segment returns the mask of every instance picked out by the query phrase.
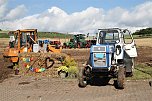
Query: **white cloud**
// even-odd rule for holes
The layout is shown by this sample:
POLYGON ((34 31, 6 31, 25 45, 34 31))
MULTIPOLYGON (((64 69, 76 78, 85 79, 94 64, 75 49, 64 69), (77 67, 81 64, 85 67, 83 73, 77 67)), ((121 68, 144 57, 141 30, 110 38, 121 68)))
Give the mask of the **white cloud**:
POLYGON ((6 10, 7 0, 0 0, 0 19, 2 19, 5 15, 6 10))
POLYGON ((15 8, 11 9, 8 9, 7 5, 8 1, 9 0, 0 0, 0 21, 4 21, 15 20, 25 16, 27 10, 25 6, 24 5, 20 5, 15 8))
POLYGON ((0 6, 6 3, 8 0, 0 0, 0 6))
POLYGON ((6 16, 5 19, 12 20, 20 18, 25 16, 25 14, 27 10, 25 6, 24 5, 20 5, 15 8, 11 10, 10 11, 6 16))
POLYGON ((146 3, 139 5, 134 8, 132 12, 126 11, 122 17, 120 23, 121 24, 123 24, 127 26, 133 26, 131 27, 136 26, 141 27, 148 26, 146 27, 151 26, 152 26, 152 22, 151 24, 152 20, 152 2, 146 2, 146 3))
POLYGON ((102 8, 98 8, 90 7, 80 12, 76 12, 71 14, 67 14, 66 12, 61 9, 57 7, 53 7, 39 14, 32 15, 21 18, 25 14, 26 10, 26 8, 23 4, 11 10, 10 11, 5 17, 9 20, 3 21, 3 26, 1 23, 0 27, 5 26, 3 28, 11 29, 16 30, 16 29, 31 28, 36 28, 40 31, 49 31, 68 32, 72 32, 93 33, 99 28, 106 28, 115 27, 126 28, 130 29, 134 31, 141 28, 150 27, 152 26, 152 2, 146 2, 143 4, 137 5, 136 7, 131 9, 131 11, 128 10, 120 7, 112 8, 110 10, 106 11, 102 8), (22 16, 19 15, 21 14, 22 16))

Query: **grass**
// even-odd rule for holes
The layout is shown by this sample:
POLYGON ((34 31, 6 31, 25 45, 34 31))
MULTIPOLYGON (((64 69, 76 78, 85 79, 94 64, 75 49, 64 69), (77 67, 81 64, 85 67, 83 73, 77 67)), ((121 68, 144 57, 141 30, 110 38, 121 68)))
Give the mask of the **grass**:
POLYGON ((150 35, 144 35, 146 36, 140 35, 133 35, 134 39, 138 39, 145 38, 152 38, 152 34, 148 34, 150 35))
POLYGON ((137 68, 136 67, 137 70, 147 74, 151 76, 152 78, 152 67, 148 66, 145 64, 139 64, 137 68))
POLYGON ((133 80, 137 80, 146 79, 150 79, 152 77, 148 74, 147 74, 135 69, 134 72, 134 73, 133 77, 129 77, 126 79, 133 80))
POLYGON ((152 43, 151 45, 152 41, 152 38, 144 38, 140 39, 135 39, 135 42, 137 46, 145 46, 152 47, 152 43))
POLYGON ((152 77, 152 67, 148 66, 145 64, 138 64, 135 68, 134 72, 133 75, 134 73, 133 77, 126 78, 129 79, 134 80, 147 79, 151 79, 152 77))
MULTIPOLYGON (((39 39, 40 38, 70 38, 74 35, 70 34, 61 33, 53 32, 38 32, 39 39)), ((9 31, 0 31, 0 38, 9 38, 9 34, 8 36, 9 31)))
POLYGON ((39 39, 40 38, 71 38, 73 36, 70 34, 59 33, 51 32, 38 32, 39 39))
POLYGON ((9 38, 8 31, 0 31, 0 38, 9 38))

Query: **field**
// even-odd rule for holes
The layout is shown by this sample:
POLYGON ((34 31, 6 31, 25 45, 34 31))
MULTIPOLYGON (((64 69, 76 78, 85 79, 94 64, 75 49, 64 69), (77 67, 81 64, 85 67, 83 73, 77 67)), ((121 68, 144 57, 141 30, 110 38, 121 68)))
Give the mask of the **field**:
POLYGON ((152 38, 144 38, 140 39, 135 39, 135 44, 136 42, 137 47, 142 46, 148 47, 152 47, 152 43, 151 45, 152 41, 152 38))
MULTIPOLYGON (((0 54, 0 70, 1 68, 0 74, 0 78, 2 83, 0 83, 0 97, 1 101, 20 101, 21 98, 22 100, 23 101, 50 101, 50 99, 54 101, 99 101, 103 100, 112 101, 110 100, 117 101, 150 101, 152 92, 152 88, 150 87, 148 83, 151 78, 152 68, 152 67, 147 64, 152 63, 152 56, 151 52, 152 48, 152 39, 148 38, 143 38, 145 39, 135 39, 138 52, 138 56, 135 60, 136 64, 135 73, 133 77, 126 80, 126 86, 124 90, 118 90, 113 87, 114 82, 112 79, 107 86, 97 85, 93 85, 85 87, 87 88, 82 89, 77 86, 78 82, 77 83, 77 79, 67 79, 53 78, 48 76, 46 77, 39 74, 37 75, 41 75, 41 77, 31 76, 26 77, 22 76, 16 76, 12 74, 14 71, 6 67, 3 61, 2 54, 0 54), (3 82, 2 81, 3 79, 6 79, 3 82)), ((79 67, 82 66, 89 57, 89 49, 64 49, 61 51, 69 55, 75 59, 78 64, 79 67)), ((5 46, 8 46, 8 39, 4 38, 0 38, 0 44, 1 50, 0 48, 1 52, 5 46)), ((62 38, 62 42, 66 41, 62 38)), ((54 40, 56 39, 51 39, 54 40)))

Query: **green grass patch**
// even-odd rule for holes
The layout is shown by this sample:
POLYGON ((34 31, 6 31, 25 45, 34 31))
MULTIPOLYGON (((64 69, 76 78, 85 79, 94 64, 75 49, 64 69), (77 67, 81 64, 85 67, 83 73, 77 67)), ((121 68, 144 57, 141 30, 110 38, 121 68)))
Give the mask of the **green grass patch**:
MULTIPOLYGON (((62 33, 52 32, 38 32, 38 37, 41 38, 72 38, 73 35, 71 34, 62 33)), ((0 38, 9 38, 9 34, 8 36, 9 31, 0 31, 0 38)))
POLYGON ((152 34, 148 35, 144 35, 146 36, 138 35, 133 35, 133 38, 136 39, 148 38, 152 38, 152 34))
POLYGON ((8 34, 0 33, 0 38, 9 38, 9 35, 8 34))
POLYGON ((134 73, 133 77, 126 78, 129 79, 134 80, 147 79, 151 79, 152 77, 152 67, 148 66, 145 64, 139 64, 135 67, 134 71, 133 75, 134 73))
POLYGON ((0 31, 0 38, 9 38, 8 31, 0 31))
POLYGON ((135 69, 133 75, 134 73, 133 77, 129 77, 126 79, 133 80, 137 80, 146 79, 150 79, 152 77, 148 74, 147 74, 135 69))
POLYGON ((38 32, 39 39, 40 38, 71 38, 72 36, 72 34, 66 34, 62 33, 50 32, 38 32))

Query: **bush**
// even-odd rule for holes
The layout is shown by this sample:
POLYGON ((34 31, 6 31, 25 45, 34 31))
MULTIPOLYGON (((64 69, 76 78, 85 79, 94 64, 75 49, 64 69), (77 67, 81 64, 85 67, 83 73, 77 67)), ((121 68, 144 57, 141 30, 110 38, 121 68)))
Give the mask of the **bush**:
POLYGON ((68 56, 67 56, 63 62, 62 62, 65 67, 66 65, 69 69, 70 66, 77 66, 77 65, 74 59, 68 56))
POLYGON ((74 78, 76 78, 78 73, 78 68, 75 66, 70 66, 68 69, 68 71, 69 77, 74 78))
POLYGON ((77 65, 74 59, 68 56, 69 57, 66 57, 62 63, 63 63, 63 66, 60 66, 58 69, 58 73, 59 71, 63 71, 67 73, 68 73, 68 77, 72 78, 76 78, 78 73, 78 70, 77 65))
POLYGON ((68 68, 65 66, 61 66, 57 69, 58 73, 59 71, 63 71, 67 73, 68 72, 68 68))

